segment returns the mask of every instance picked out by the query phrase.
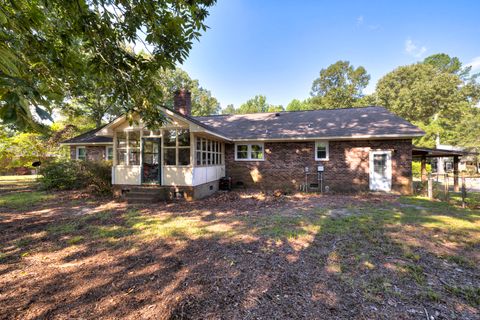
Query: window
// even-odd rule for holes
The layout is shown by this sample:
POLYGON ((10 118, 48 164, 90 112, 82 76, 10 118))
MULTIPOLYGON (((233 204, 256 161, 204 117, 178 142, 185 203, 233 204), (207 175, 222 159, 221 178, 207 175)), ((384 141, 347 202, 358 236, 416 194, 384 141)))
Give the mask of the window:
POLYGON ((84 147, 77 147, 76 150, 76 159, 79 160, 86 160, 86 148, 84 147))
POLYGON ((316 142, 315 155, 315 160, 328 160, 329 158, 329 146, 328 141, 318 141, 316 142))
POLYGON ((127 145, 127 134, 124 132, 117 132, 116 136, 117 136, 116 142, 117 150, 117 164, 120 165, 126 165, 127 163, 126 159, 127 145))
POLYGON ((169 130, 164 130, 163 138, 164 154, 164 165, 185 166, 190 165, 190 134, 189 130, 183 129, 173 129, 169 130))
POLYGON ((106 155, 105 159, 108 161, 112 161, 113 159, 113 147, 111 146, 107 146, 106 149, 106 155))
POLYGON ((140 165, 140 132, 136 131, 128 131, 126 132, 117 132, 116 144, 117 148, 117 165, 140 165))
POLYGON ((223 150, 223 145, 220 141, 215 141, 204 138, 196 138, 196 154, 195 152, 196 160, 196 165, 200 166, 203 165, 219 165, 223 164, 223 158, 222 154, 223 150))
POLYGON ((263 161, 264 159, 264 144, 262 143, 246 143, 244 144, 236 144, 235 147, 235 160, 240 161, 263 161))
POLYGON ((127 131, 128 137, 128 156, 129 154, 128 160, 128 164, 131 165, 139 165, 140 163, 140 132, 138 131, 129 131, 128 133, 127 131))

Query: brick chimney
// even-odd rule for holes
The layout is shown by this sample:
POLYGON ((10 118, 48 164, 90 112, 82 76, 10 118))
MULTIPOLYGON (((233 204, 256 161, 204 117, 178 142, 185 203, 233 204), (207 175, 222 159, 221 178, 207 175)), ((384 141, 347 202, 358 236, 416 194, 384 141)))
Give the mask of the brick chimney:
POLYGON ((191 94, 188 90, 184 89, 180 89, 175 92, 174 99, 174 110, 183 115, 190 116, 191 114, 191 94))

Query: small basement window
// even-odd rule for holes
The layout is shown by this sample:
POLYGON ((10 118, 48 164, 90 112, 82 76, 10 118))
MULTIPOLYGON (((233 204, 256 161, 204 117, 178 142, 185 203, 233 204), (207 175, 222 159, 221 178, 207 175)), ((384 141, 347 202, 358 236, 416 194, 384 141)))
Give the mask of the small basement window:
POLYGON ((320 161, 324 161, 329 160, 329 145, 328 141, 317 141, 315 145, 315 160, 320 161))
POLYGON ((238 161, 263 161, 264 159, 264 144, 262 143, 240 143, 235 145, 235 160, 238 161))

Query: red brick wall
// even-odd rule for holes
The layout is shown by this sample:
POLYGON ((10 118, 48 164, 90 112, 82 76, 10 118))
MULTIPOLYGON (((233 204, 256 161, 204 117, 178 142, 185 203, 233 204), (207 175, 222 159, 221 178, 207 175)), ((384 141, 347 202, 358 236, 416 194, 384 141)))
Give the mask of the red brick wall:
MULTIPOLYGON (((88 161, 96 161, 105 160, 106 148, 106 146, 86 146, 86 156, 88 161)), ((70 146, 70 155, 71 159, 76 159, 76 146, 70 146)))
MULTIPOLYGON (((377 149, 386 150, 392 150, 392 191, 404 194, 411 194, 411 176, 412 144, 410 139, 402 140, 372 140, 350 141, 329 141, 329 161, 315 161, 315 145, 314 141, 306 142, 265 142, 265 161, 234 161, 234 144, 226 145, 226 167, 227 175, 232 177, 234 186, 239 180, 249 187, 256 187, 268 189, 280 188, 287 189, 296 189, 305 182, 304 168, 308 166, 311 172, 315 172, 317 165, 323 164, 325 169, 324 176, 324 185, 329 187, 332 192, 369 191, 369 151, 377 149)), ((316 182, 316 175, 309 175, 309 183, 316 182)))

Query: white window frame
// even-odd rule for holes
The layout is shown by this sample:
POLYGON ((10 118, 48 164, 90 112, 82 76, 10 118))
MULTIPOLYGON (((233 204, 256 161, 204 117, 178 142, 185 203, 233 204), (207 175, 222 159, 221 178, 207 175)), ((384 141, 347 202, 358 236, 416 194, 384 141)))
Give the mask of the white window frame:
POLYGON ((113 161, 114 159, 114 147, 112 146, 106 146, 105 153, 105 160, 108 161, 113 161), (111 149, 112 151, 112 159, 108 159, 108 150, 111 149))
POLYGON ((318 161, 329 161, 329 141, 325 141, 324 140, 320 141, 316 141, 315 144, 315 160, 318 161), (317 157, 318 153, 318 149, 319 145, 325 146, 326 156, 325 158, 319 158, 317 157))
POLYGON ((189 167, 193 166, 192 161, 192 138, 191 133, 189 128, 177 127, 173 127, 171 128, 167 128, 162 130, 162 137, 165 137, 164 132, 165 131, 170 131, 175 130, 176 132, 175 142, 175 146, 166 146, 165 143, 165 139, 162 138, 162 162, 164 167, 189 167), (180 149, 188 149, 190 152, 190 163, 185 165, 180 165, 179 162, 179 153, 180 149), (181 131, 182 130, 186 130, 190 136, 190 144, 187 146, 180 146, 179 143, 179 131, 181 131), (168 165, 164 163, 165 159, 164 160, 166 150, 170 150, 168 149, 174 149, 175 151, 175 165, 168 165))
POLYGON ((84 146, 77 146, 76 149, 76 160, 80 160, 85 161, 87 158, 86 147, 84 146), (85 158, 84 159, 80 159, 79 156, 79 150, 82 149, 84 150, 84 154, 85 158))
POLYGON ((219 141, 200 137, 196 137, 195 144, 195 158, 194 165, 199 167, 202 166, 206 167, 207 166, 219 166, 224 164, 223 153, 223 143, 219 141), (207 162, 204 165, 203 160, 203 154, 205 153, 207 162), (205 140, 206 149, 203 149, 203 143, 205 140), (211 164, 208 162, 209 154, 210 153, 211 164), (210 151, 208 151, 208 146, 210 143, 210 151), (200 146, 200 148, 197 147, 200 146))
POLYGON ((235 150, 234 148, 235 156, 235 161, 265 161, 265 150, 264 143, 262 142, 248 142, 244 143, 235 143, 235 150), (262 147, 263 156, 264 157, 260 159, 251 157, 252 153, 252 145, 257 145, 262 147), (245 144, 248 148, 247 153, 248 158, 242 159, 237 157, 237 150, 238 146, 245 146, 245 144))

